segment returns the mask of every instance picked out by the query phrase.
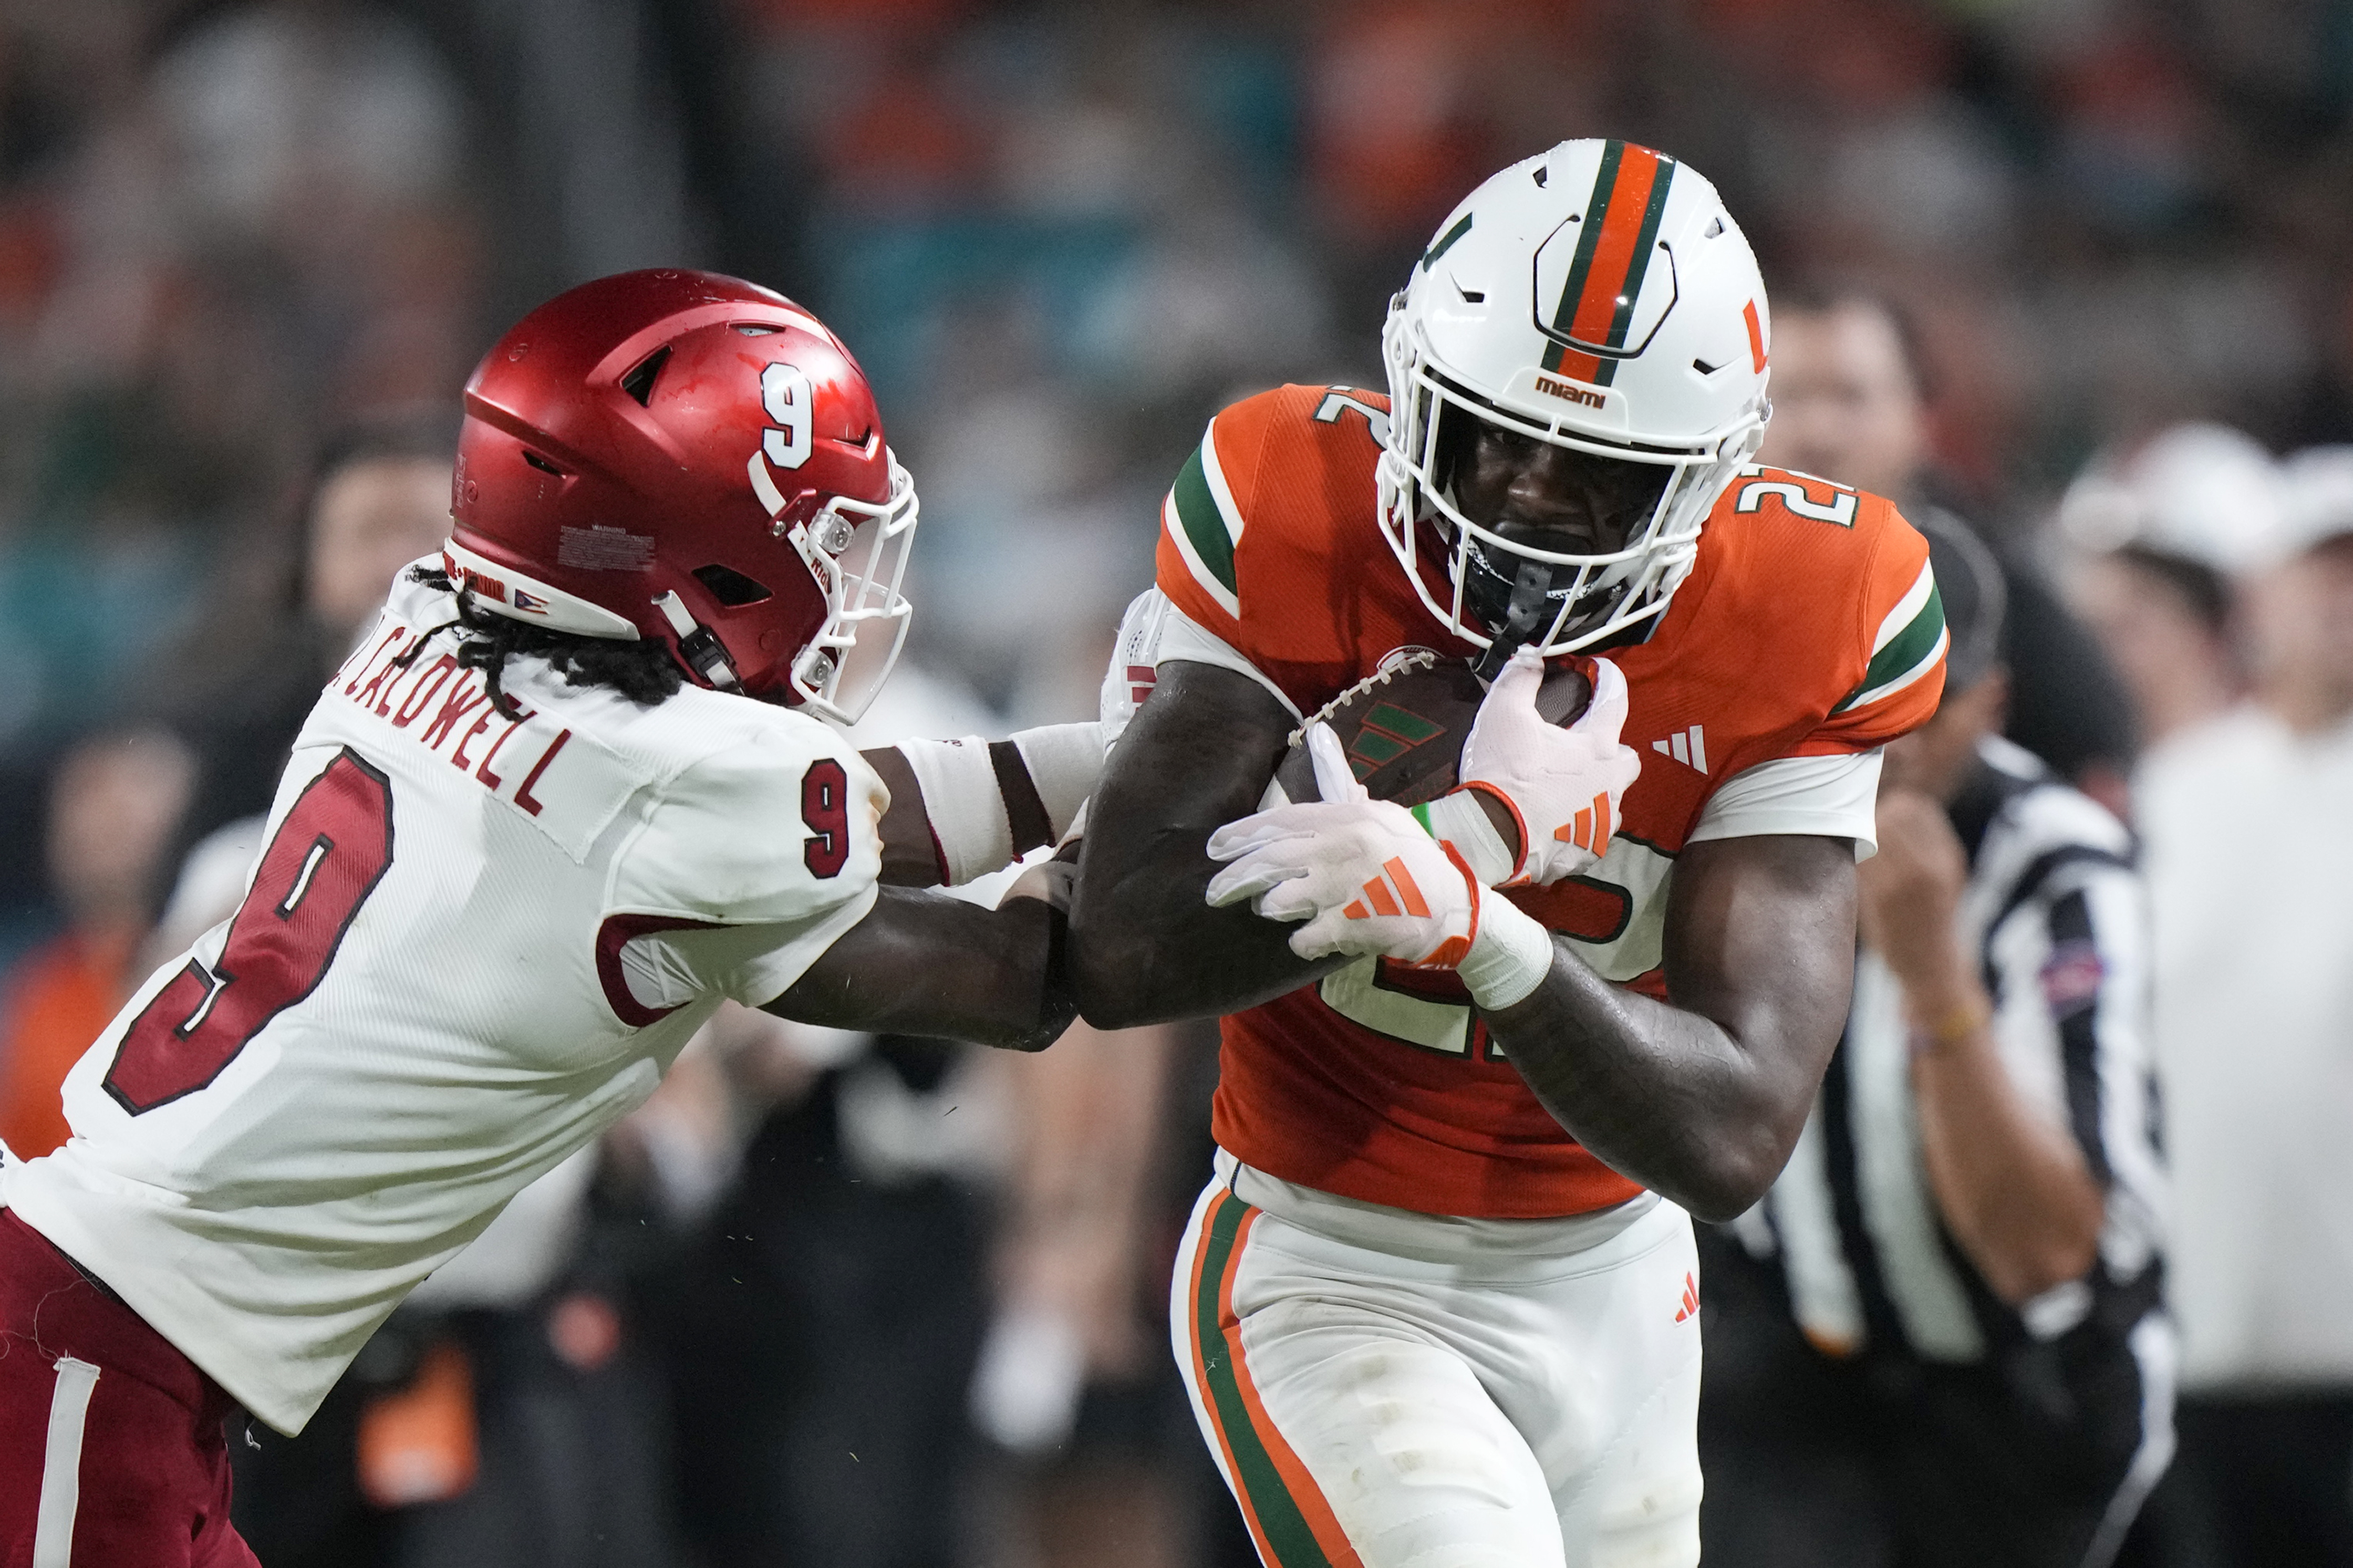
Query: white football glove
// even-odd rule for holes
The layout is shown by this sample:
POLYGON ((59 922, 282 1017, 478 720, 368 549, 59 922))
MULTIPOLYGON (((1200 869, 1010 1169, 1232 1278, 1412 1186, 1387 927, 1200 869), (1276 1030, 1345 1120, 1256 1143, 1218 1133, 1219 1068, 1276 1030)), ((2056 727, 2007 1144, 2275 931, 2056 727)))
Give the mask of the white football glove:
POLYGON ((1592 696, 1584 714, 1566 728, 1545 721, 1535 704, 1544 674, 1541 658, 1523 647, 1498 675, 1481 705, 1463 749, 1458 774, 1465 787, 1489 790, 1513 808, 1521 827, 1524 852, 1507 884, 1548 884, 1589 868, 1605 855, 1616 827, 1621 797, 1641 773, 1641 757, 1619 739, 1628 710, 1628 689, 1622 672, 1608 658, 1595 658, 1592 696))
POLYGON ((1355 777, 1334 732, 1319 722, 1306 735, 1322 801, 1279 806, 1226 825, 1208 841, 1211 858, 1229 862, 1206 889, 1208 902, 1220 907, 1250 898, 1259 915, 1271 920, 1305 921, 1288 942, 1301 958, 1378 955, 1422 967, 1455 968, 1476 1004, 1492 1012, 1512 1005, 1534 992, 1555 962, 1553 940, 1538 922, 1504 899, 1488 897, 1459 852, 1427 833, 1413 815, 1393 805, 1372 801, 1355 777))
POLYGON ((1210 858, 1229 863, 1208 882, 1207 900, 1219 908, 1250 899, 1260 916, 1275 921, 1305 922, 1288 941, 1301 958, 1377 954, 1417 965, 1452 967, 1469 950, 1477 926, 1481 890, 1471 871, 1402 806, 1372 800, 1353 773, 1334 731, 1319 721, 1305 736, 1322 800, 1277 806, 1218 828, 1207 844, 1210 858))

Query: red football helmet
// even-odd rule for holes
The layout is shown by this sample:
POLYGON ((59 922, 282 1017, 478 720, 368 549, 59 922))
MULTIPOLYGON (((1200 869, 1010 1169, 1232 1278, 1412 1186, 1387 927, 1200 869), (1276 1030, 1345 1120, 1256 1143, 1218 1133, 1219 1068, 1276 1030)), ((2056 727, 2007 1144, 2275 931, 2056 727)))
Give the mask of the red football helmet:
POLYGON ((778 293, 726 276, 662 268, 612 276, 574 289, 532 311, 491 349, 466 384, 447 561, 452 577, 485 608, 529 624, 596 637, 664 640, 700 685, 804 706, 845 724, 860 716, 896 659, 911 610, 899 587, 919 510, 910 476, 889 451, 871 389, 849 353, 822 323, 778 293), (855 690, 842 689, 855 662, 855 690))

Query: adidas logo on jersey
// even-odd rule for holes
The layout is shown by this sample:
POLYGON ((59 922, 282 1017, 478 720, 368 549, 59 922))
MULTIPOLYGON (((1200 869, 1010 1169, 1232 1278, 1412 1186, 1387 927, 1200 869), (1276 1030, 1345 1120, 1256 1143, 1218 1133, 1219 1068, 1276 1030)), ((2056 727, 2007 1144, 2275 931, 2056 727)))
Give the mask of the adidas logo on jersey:
POLYGON ((1694 1317, 1699 1310, 1700 1305, 1694 1276, 1687 1272, 1680 1308, 1673 1321, 1679 1324, 1694 1317))
POLYGON ((1686 730, 1651 742, 1651 749, 1658 753, 1668 755, 1704 774, 1708 773, 1703 727, 1695 722, 1686 730))

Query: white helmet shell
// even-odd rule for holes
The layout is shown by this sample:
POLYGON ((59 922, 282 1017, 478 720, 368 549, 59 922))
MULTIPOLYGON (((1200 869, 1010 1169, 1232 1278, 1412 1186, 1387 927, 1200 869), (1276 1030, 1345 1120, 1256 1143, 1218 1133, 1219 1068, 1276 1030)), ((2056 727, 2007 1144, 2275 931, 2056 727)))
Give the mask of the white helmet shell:
POLYGON ((1383 341, 1393 407, 1379 477, 1383 531, 1426 605, 1461 637, 1485 647, 1501 636, 1550 656, 1588 646, 1662 611, 1694 559, 1700 529, 1716 499, 1763 438, 1771 320, 1753 252, 1709 181, 1669 157, 1620 140, 1566 142, 1485 180, 1447 217, 1390 309, 1383 341), (1669 469, 1652 515, 1614 553, 1565 554, 1508 541, 1460 512, 1440 467, 1440 416, 1449 407, 1566 448, 1669 469), (1465 611, 1466 583, 1474 570, 1521 582, 1507 628, 1465 611), (1445 583, 1434 585, 1424 561, 1442 555, 1445 583))

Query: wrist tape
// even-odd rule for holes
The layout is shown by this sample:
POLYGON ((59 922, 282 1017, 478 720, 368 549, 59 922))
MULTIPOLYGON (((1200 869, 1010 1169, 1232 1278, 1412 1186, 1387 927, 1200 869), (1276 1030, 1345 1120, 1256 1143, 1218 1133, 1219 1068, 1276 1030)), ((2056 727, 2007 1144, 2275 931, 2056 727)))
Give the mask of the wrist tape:
POLYGON ((1004 742, 988 742, 975 735, 951 741, 913 739, 898 744, 923 793, 924 808, 939 853, 944 886, 956 886, 999 868, 1031 848, 1058 842, 1071 826, 1100 773, 1103 751, 1099 723, 1088 722, 1029 729, 1004 742))
POLYGON ((1457 966, 1458 974, 1479 1007, 1491 1012, 1514 1005, 1532 994, 1550 970, 1555 950, 1551 936, 1541 924, 1502 896, 1481 895, 1477 930, 1468 953, 1457 966))
POLYGON ((1452 844, 1482 887, 1494 887, 1509 879, 1515 868, 1515 858, 1471 789, 1458 789, 1412 809, 1412 814, 1435 838, 1452 844))
POLYGON ((1002 801, 988 744, 976 735, 952 741, 920 739, 901 742, 897 747, 915 775, 939 855, 944 885, 955 886, 1008 863, 1014 857, 1012 826, 1002 801))
POLYGON ((1106 749, 1101 722, 1090 721, 1043 726, 1018 731, 1008 742, 997 743, 1016 750, 1048 819, 1048 836, 1042 842, 1060 843, 1069 833, 1102 773, 1106 749))

